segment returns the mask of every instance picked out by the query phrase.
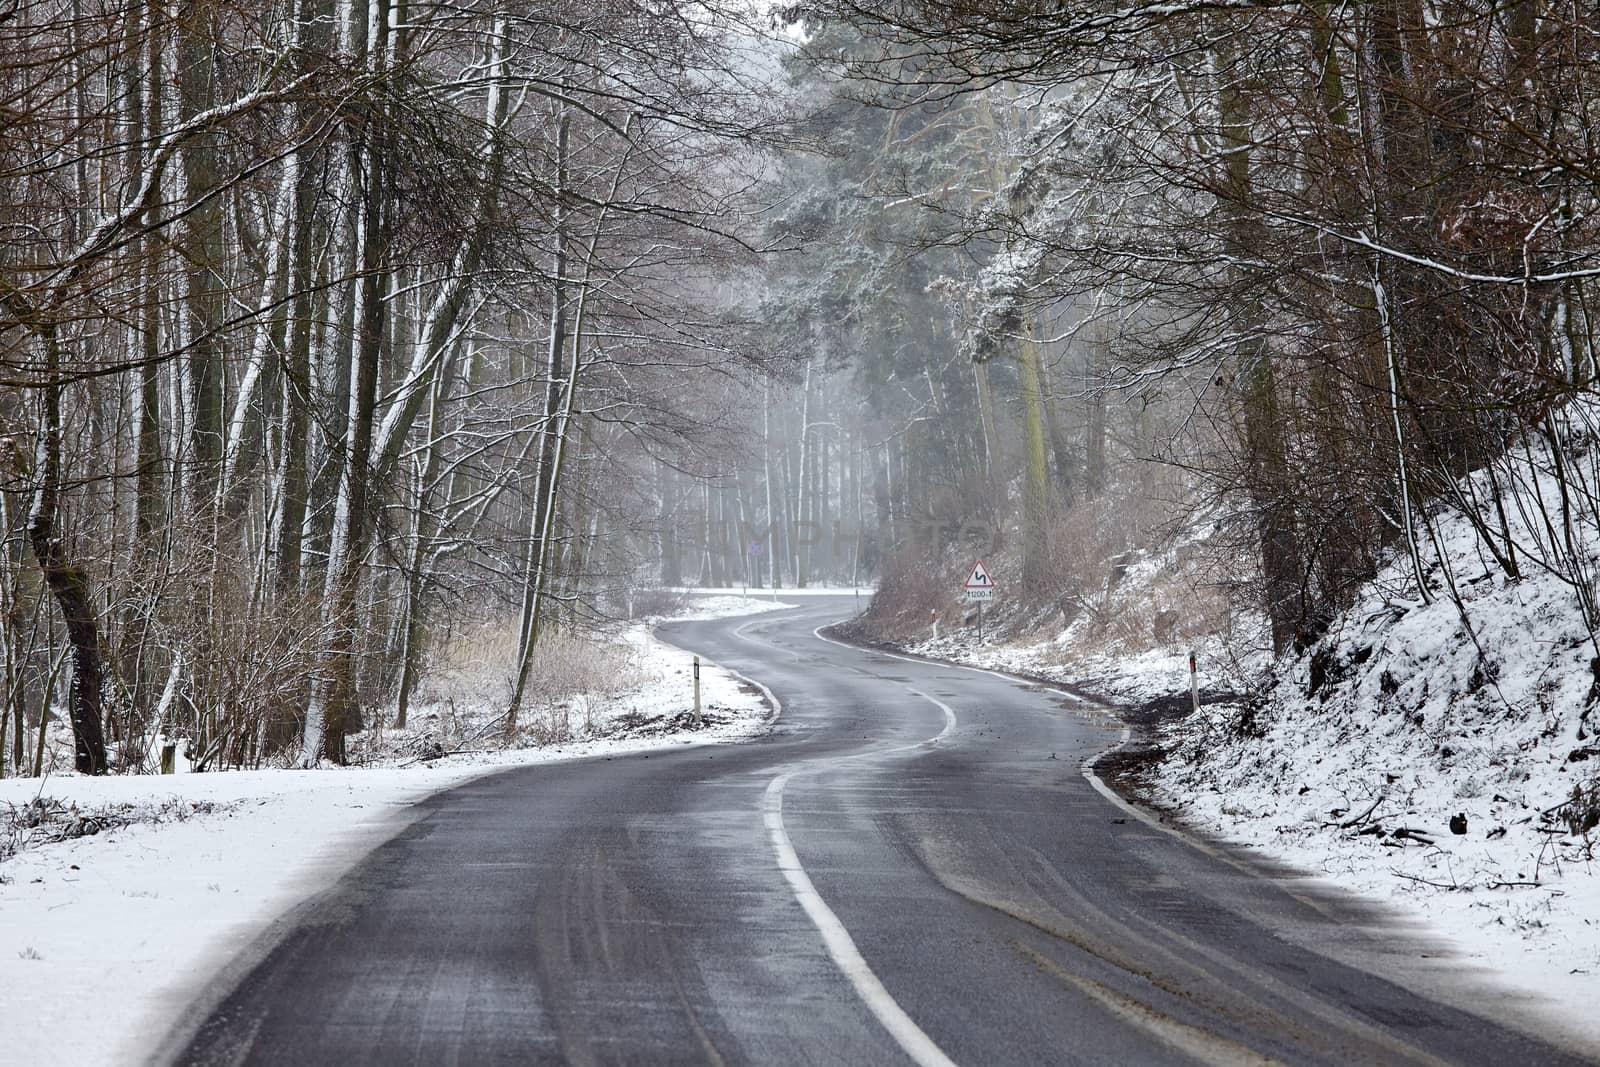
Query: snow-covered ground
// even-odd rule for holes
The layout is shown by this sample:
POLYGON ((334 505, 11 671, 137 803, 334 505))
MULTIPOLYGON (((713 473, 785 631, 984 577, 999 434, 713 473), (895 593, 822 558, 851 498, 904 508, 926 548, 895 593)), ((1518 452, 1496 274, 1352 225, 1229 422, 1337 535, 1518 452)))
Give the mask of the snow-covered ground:
POLYGON ((669 616, 672 621, 733 617, 767 612, 796 606, 791 601, 797 596, 829 594, 837 595, 840 590, 780 590, 783 599, 776 599, 770 591, 752 590, 747 594, 739 589, 699 588, 685 588, 672 590, 684 595, 684 605, 669 616))
MULTIPOLYGON (((753 689, 714 665, 702 665, 702 694, 706 726, 688 729, 691 655, 658 641, 642 623, 626 631, 637 683, 625 692, 579 701, 584 722, 571 741, 543 746, 469 751, 428 760, 389 758, 385 766, 89 778, 75 775, 0 781, 0 982, 7 1024, 0 1046, 0 1063, 85 1065, 133 1063, 148 1053, 200 987, 292 904, 333 880, 409 819, 408 806, 431 793, 504 768, 672 746, 738 741, 760 734, 769 723, 769 709, 753 689)), ((735 597, 697 600, 678 618, 751 613, 789 606, 735 597)))
MULTIPOLYGON (((1194 637, 1201 688, 1213 698, 1198 716, 1188 714, 1190 642, 1147 642, 1143 650, 1084 641, 1081 626, 1021 642, 978 641, 970 624, 903 645, 922 654, 1059 680, 1145 711, 1164 755, 1146 780, 1154 800, 1189 825, 1401 909, 1453 943, 1460 955, 1545 1000, 1563 1022, 1600 1041, 1600 870, 1594 858, 1600 819, 1600 743, 1588 714, 1600 692, 1600 658, 1570 581, 1527 562, 1516 580, 1495 565, 1468 521, 1441 508, 1423 554, 1433 595, 1422 603, 1408 558, 1400 552, 1317 644, 1276 664, 1248 640, 1194 637)), ((1511 533, 1524 546, 1578 544, 1588 574, 1600 573, 1600 523, 1579 508, 1570 518, 1571 539, 1525 505, 1509 509, 1511 533)), ((1561 500, 1550 466, 1532 448, 1509 459, 1520 467, 1525 499, 1561 500)), ((1125 580, 1134 602, 1141 582, 1172 565, 1169 553, 1136 563, 1125 580)), ((1478 500, 1489 497, 1485 486, 1467 484, 1478 500)))
POLYGON ((737 599, 751 599, 760 598, 769 602, 776 598, 791 600, 795 598, 826 597, 853 595, 869 598, 873 592, 873 586, 819 586, 813 585, 805 587, 787 587, 774 590, 754 587, 673 587, 668 591, 698 598, 737 599))
MULTIPOLYGON (((1369 895, 1401 902, 1451 937, 1462 952, 1560 1004, 1564 1018, 1600 1038, 1600 868, 1595 864, 1596 824, 1600 817, 1600 755, 1588 717, 1593 701, 1595 647, 1572 586, 1553 573, 1531 570, 1516 581, 1479 561, 1469 524, 1446 516, 1436 526, 1445 555, 1455 561, 1463 611, 1448 595, 1437 563, 1430 569, 1440 588, 1428 604, 1406 591, 1410 562, 1396 559, 1321 641, 1281 668, 1258 705, 1223 706, 1169 726, 1164 741, 1169 753, 1156 780, 1160 797, 1196 823, 1369 895)), ((1583 531, 1591 555, 1597 542, 1593 528, 1583 531)))

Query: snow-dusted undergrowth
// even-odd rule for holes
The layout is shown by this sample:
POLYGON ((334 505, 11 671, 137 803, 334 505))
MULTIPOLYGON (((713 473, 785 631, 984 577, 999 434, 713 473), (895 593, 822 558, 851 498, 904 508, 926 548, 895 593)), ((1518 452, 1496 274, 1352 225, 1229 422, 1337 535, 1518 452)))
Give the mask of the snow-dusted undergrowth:
MULTIPOLYGON (((583 697, 588 734, 537 747, 468 746, 457 754, 429 760, 395 754, 362 767, 89 777, 66 775, 0 781, 0 990, 5 990, 7 1028, 0 1047, 0 1063, 118 1064, 141 1061, 205 981, 296 900, 327 884, 403 823, 405 807, 436 791, 501 768, 689 744, 739 740, 761 733, 770 714, 760 694, 710 663, 701 670, 706 725, 688 730, 690 655, 655 640, 641 624, 626 632, 629 686, 606 696, 583 697)), ((766 601, 696 602, 686 614, 702 617, 786 607, 766 601)), ((487 722, 494 716, 488 709, 462 716, 487 722)))
MULTIPOLYGON (((1519 577, 1508 576, 1467 518, 1448 506, 1435 511, 1421 554, 1432 595, 1423 602, 1408 558, 1400 552, 1317 644, 1280 666, 1262 703, 1214 709, 1167 729, 1169 754, 1155 780, 1161 797, 1203 826, 1374 895, 1396 897, 1417 908, 1474 954, 1569 1005, 1573 1016, 1596 1026, 1592 1005, 1600 986, 1600 868, 1594 863, 1600 804, 1600 744, 1593 736, 1597 648, 1571 577, 1594 574, 1600 551, 1600 524, 1581 499, 1586 487, 1569 483, 1565 509, 1558 474, 1576 478, 1588 460, 1592 437, 1568 434, 1559 472, 1543 439, 1513 453, 1493 471, 1508 499, 1505 530, 1518 547, 1519 577)), ((1489 501, 1491 472, 1483 471, 1462 482, 1463 497, 1489 501)))
MULTIPOLYGON (((648 636, 648 623, 667 620, 709 619, 769 611, 789 605, 769 599, 726 595, 694 598, 670 612, 610 635, 553 633, 540 641, 529 669, 531 682, 514 730, 506 731, 505 711, 513 688, 509 665, 517 659, 514 627, 507 623, 487 624, 460 633, 422 680, 405 730, 375 726, 352 740, 352 760, 375 766, 402 765, 456 755, 629 739, 688 730, 692 704, 687 659, 648 636)), ((733 711, 706 690, 701 728, 716 731, 733 711)))
MULTIPOLYGON (((918 654, 1057 680, 1121 701, 1144 701, 1189 689, 1188 655, 1197 653, 1203 685, 1209 690, 1239 690, 1261 675, 1269 666, 1265 618, 1261 613, 1228 609, 1224 592, 1214 578, 1219 567, 1216 523, 1204 521, 1189 525, 1157 552, 1126 552, 1113 580, 1074 598, 1072 619, 1062 625, 1059 612, 1030 616, 1026 607, 1009 603, 1010 592, 1002 587, 1000 600, 989 608, 987 630, 981 638, 971 608, 945 613, 936 637, 931 626, 915 639, 897 643, 918 654)), ((1013 573, 1021 564, 1001 557, 1013 573)))

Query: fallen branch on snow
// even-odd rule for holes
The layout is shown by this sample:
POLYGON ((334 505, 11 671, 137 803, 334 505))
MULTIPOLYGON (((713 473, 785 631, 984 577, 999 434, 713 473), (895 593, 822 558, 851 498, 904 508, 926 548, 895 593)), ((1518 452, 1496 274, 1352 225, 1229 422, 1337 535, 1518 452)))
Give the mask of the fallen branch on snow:
POLYGON ((1370 806, 1358 816, 1338 825, 1342 829, 1350 829, 1363 823, 1369 818, 1386 798, 1385 794, 1380 793, 1370 806))

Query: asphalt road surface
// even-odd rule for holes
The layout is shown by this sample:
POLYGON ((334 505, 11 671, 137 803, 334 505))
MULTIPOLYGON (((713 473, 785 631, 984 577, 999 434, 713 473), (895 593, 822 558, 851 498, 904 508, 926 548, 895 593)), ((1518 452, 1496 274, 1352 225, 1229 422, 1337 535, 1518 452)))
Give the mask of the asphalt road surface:
POLYGON ((772 733, 756 742, 542 766, 503 772, 428 799, 415 822, 290 916, 283 936, 169 1042, 167 1057, 186 1064, 949 1064, 1549 1064, 1593 1062, 1529 1013, 1390 916, 1166 831, 1115 801, 1084 770, 1085 761, 1117 743, 1122 727, 1103 711, 1012 679, 831 644, 812 631, 850 612, 848 598, 767 615, 665 627, 664 636, 766 685, 782 706, 772 733))

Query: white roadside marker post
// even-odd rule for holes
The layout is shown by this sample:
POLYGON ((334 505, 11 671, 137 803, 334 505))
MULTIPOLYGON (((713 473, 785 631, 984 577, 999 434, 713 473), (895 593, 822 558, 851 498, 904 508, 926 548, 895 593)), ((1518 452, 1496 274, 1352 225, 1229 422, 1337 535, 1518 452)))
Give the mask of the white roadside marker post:
POLYGON ((938 640, 938 613, 937 609, 930 609, 930 619, 932 631, 932 636, 933 640, 938 640))
POLYGON ((1198 691, 1196 654, 1192 649, 1189 654, 1189 665, 1191 677, 1191 694, 1193 710, 1197 714, 1200 709, 1200 700, 1198 691))
POLYGON ((694 722, 695 726, 699 726, 702 720, 701 707, 701 692, 700 659, 696 654, 693 659, 693 682, 694 722))

